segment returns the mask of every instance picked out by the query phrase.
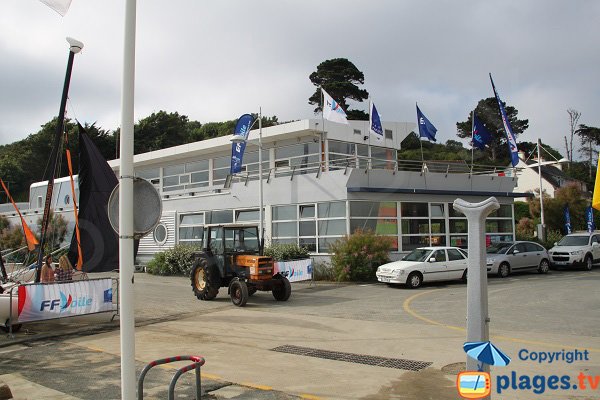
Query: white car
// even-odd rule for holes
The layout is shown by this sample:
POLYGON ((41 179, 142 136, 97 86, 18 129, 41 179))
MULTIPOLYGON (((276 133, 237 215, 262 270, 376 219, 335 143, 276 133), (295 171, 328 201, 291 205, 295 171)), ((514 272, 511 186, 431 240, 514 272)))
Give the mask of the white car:
POLYGON ((467 255, 464 250, 454 247, 423 247, 414 250, 400 260, 392 262, 382 265, 377 269, 376 274, 378 281, 389 284, 405 284, 412 288, 418 288, 424 282, 466 279, 467 265, 467 255))
POLYGON ((550 260, 552 266, 557 267, 575 267, 582 266, 587 270, 591 270, 594 264, 600 262, 600 233, 586 233, 574 233, 565 236, 549 250, 550 260))

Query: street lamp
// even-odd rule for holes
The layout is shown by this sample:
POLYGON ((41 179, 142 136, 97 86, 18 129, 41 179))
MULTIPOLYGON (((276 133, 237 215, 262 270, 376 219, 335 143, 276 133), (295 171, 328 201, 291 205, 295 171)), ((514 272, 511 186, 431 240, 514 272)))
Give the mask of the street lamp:
POLYGON ((568 160, 564 158, 558 160, 546 162, 542 162, 541 153, 542 146, 541 145, 541 140, 542 139, 538 138, 536 148, 537 146, 537 152, 538 160, 537 164, 538 165, 534 164, 527 167, 538 167, 539 188, 540 194, 540 225, 538 225, 538 236, 543 242, 546 239, 544 211, 543 198, 542 175, 541 170, 541 165, 554 165, 554 164, 567 162, 568 160))
MULTIPOLYGON (((262 111, 260 106, 258 119, 259 129, 258 149, 259 161, 259 230, 259 245, 261 252, 264 247, 264 238, 263 203, 263 182, 262 159, 262 111)), ((242 136, 234 134, 230 140, 233 143, 252 143, 242 136)), ((248 130, 250 131, 252 127, 256 121, 255 120, 248 130)))

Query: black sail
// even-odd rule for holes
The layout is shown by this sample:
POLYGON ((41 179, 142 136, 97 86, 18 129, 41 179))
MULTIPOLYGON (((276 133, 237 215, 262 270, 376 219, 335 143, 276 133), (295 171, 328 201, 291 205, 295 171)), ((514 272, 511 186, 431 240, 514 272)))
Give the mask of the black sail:
MULTIPOLYGON (((79 172, 78 176, 79 184, 79 222, 81 246, 83 257, 83 272, 105 272, 118 269, 119 263, 118 249, 119 243, 118 236, 110 224, 107 213, 107 204, 111 193, 118 183, 117 177, 94 143, 85 132, 84 128, 79 124, 79 172)), ((68 255, 71 264, 75 266, 78 258, 77 241, 76 234, 74 230, 68 255)))

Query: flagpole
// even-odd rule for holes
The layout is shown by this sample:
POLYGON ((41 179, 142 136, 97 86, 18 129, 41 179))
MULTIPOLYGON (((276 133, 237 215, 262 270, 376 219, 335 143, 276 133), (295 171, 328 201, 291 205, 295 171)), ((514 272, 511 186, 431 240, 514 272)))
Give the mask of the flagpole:
POLYGON ((472 145, 471 153, 472 157, 471 164, 471 176, 473 173, 474 153, 474 109, 472 112, 472 130, 471 128, 472 134, 472 140, 471 147, 472 145))
POLYGON ((119 295, 121 370, 121 400, 134 400, 136 396, 135 343, 134 290, 133 193, 133 186, 134 170, 133 166, 134 124, 135 54, 136 20, 136 0, 125 0, 125 14, 122 81, 121 110, 120 158, 119 209, 119 295))
POLYGON ((323 89, 321 86, 321 92, 322 124, 322 130, 320 139, 321 167, 320 165, 321 172, 325 172, 325 164, 324 145, 324 133, 325 135, 324 123, 325 119, 324 118, 324 106, 325 108, 324 100, 324 96, 323 89))

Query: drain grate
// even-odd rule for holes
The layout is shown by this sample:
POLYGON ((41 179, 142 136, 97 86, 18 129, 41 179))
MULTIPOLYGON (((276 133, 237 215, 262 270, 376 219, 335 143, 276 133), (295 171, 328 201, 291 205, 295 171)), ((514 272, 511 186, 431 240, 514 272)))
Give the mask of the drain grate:
POLYGON ((432 362, 418 361, 403 359, 382 357, 349 353, 323 350, 291 345, 283 345, 272 349, 272 351, 332 360, 361 364, 390 368, 414 371, 419 371, 433 364, 432 362))

